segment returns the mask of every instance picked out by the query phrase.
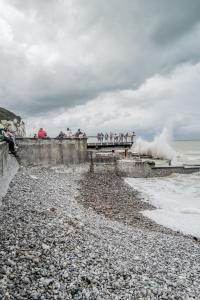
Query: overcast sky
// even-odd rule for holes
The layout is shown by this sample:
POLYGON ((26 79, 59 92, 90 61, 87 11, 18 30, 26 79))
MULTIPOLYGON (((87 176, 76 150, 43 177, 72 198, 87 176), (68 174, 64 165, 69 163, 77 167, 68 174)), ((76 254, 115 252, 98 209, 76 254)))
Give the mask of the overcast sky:
POLYGON ((199 138, 200 129, 200 0, 50 0, 0 0, 0 105, 15 112, 24 118, 27 125, 28 133, 33 133, 41 126, 45 127, 50 135, 54 135, 61 129, 70 127, 74 130, 80 127, 91 135, 97 131, 114 130, 120 131, 135 130, 137 134, 144 136, 152 136, 166 126, 173 127, 174 136, 180 138, 199 138))

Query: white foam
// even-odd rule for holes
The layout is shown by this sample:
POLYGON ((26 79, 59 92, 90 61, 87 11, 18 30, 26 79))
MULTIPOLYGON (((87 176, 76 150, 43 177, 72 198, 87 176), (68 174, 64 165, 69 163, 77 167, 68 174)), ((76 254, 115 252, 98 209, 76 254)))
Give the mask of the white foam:
POLYGON ((174 150, 170 144, 171 139, 170 136, 169 132, 167 128, 164 128, 161 134, 157 136, 156 135, 154 139, 151 143, 145 140, 140 137, 138 138, 132 148, 132 151, 137 153, 141 155, 147 155, 151 156, 155 158, 168 159, 172 160, 173 159, 177 156, 177 152, 174 150))
POLYGON ((182 209, 180 212, 184 214, 200 214, 200 209, 192 208, 188 208, 186 209, 182 209))
POLYGON ((150 178, 146 179, 142 178, 128 178, 124 180, 140 192, 143 196, 145 201, 148 201, 158 209, 143 212, 144 215, 152 219, 156 222, 175 230, 178 230, 186 234, 190 234, 195 236, 200 237, 200 173, 194 173, 196 174, 184 175, 178 174, 163 178, 150 178))
POLYGON ((160 210, 147 211, 143 212, 143 215, 153 220, 157 223, 176 231, 179 231, 185 234, 188 234, 200 238, 200 223, 199 219, 200 219, 199 215, 191 215, 184 215, 180 214, 170 211, 159 209, 160 210))

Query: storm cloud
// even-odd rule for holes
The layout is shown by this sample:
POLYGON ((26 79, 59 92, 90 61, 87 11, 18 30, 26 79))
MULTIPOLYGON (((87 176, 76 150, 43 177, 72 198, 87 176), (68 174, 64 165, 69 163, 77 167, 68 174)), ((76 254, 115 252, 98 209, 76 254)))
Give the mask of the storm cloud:
POLYGON ((189 1, 185 0, 126 0, 122 1, 118 0, 50 0, 46 1, 32 0, 0 0, 0 105, 12 110, 26 118, 30 133, 43 123, 52 134, 60 128, 68 126, 76 127, 80 126, 92 133, 97 126, 101 129, 119 128, 134 129, 141 133, 148 132, 150 136, 155 132, 155 128, 160 129, 169 121, 174 123, 175 133, 179 136, 197 135, 200 103, 199 99, 200 93, 197 82, 199 72, 200 52, 200 0, 189 1))

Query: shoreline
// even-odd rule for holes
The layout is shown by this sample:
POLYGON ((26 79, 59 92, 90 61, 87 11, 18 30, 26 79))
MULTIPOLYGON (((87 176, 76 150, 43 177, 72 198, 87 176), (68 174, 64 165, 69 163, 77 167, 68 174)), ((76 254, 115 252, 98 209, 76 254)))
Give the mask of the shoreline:
POLYGON ((183 236, 188 237, 195 240, 200 241, 199 239, 190 235, 185 234, 179 231, 176 231, 164 226, 159 224, 147 217, 142 214, 142 211, 149 210, 153 210, 158 209, 146 201, 144 201, 139 192, 135 190, 119 176, 111 174, 102 174, 86 173, 81 181, 80 195, 77 197, 77 201, 85 207, 88 208, 92 208, 97 214, 103 215, 107 218, 124 223, 125 225, 129 225, 134 227, 176 236, 183 236))

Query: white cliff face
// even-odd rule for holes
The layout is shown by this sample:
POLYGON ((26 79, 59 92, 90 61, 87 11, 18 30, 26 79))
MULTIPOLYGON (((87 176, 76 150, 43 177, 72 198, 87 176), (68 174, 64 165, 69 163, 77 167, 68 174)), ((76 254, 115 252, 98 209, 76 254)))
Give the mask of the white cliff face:
POLYGON ((20 121, 19 121, 16 119, 15 119, 11 121, 3 120, 1 122, 2 125, 7 128, 11 131, 15 133, 16 137, 24 137, 26 135, 25 124, 22 120, 20 121))

